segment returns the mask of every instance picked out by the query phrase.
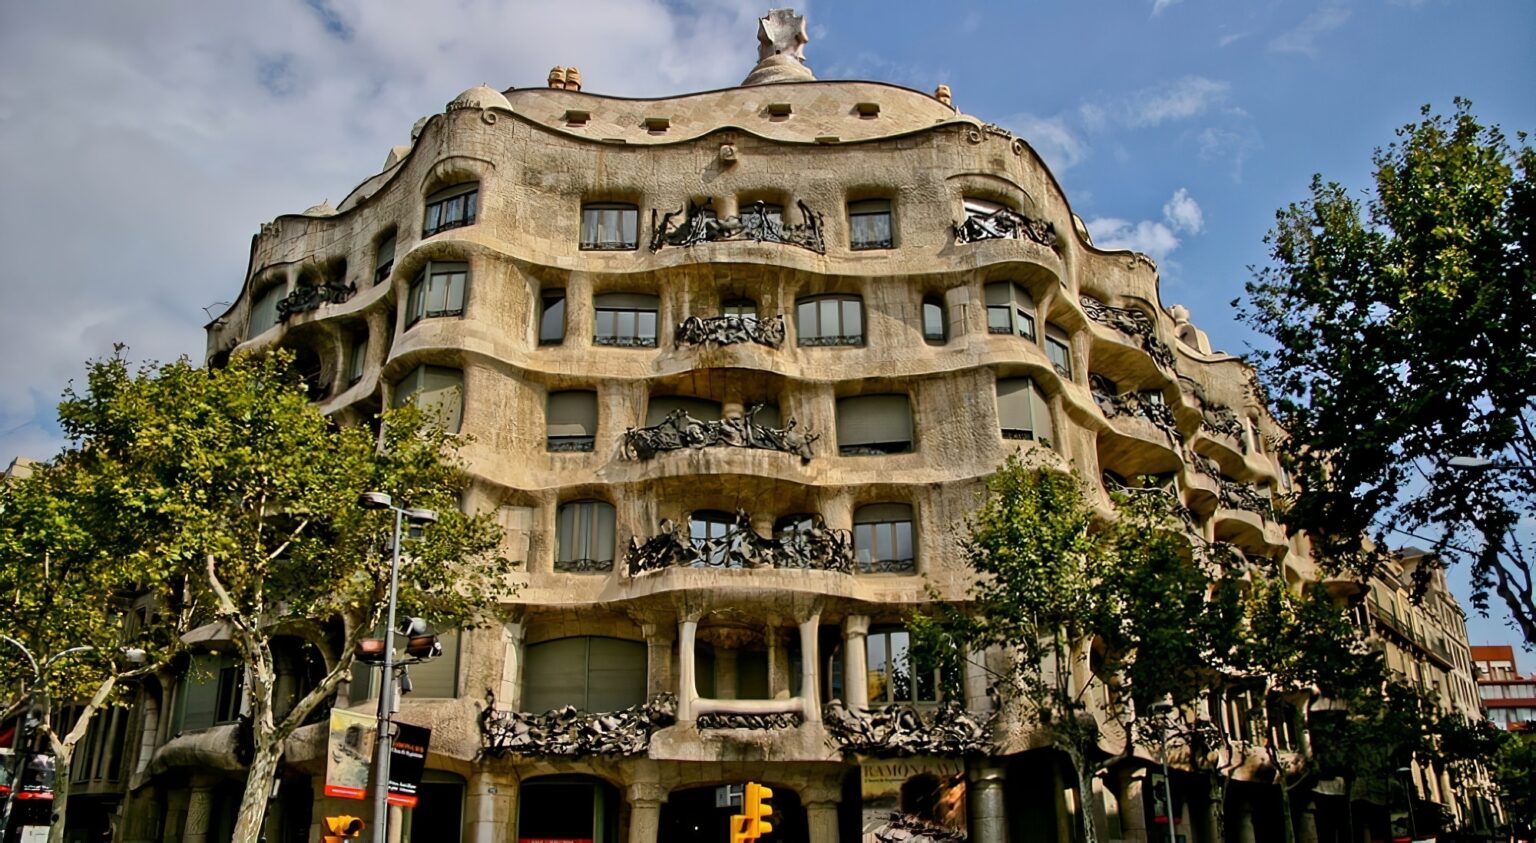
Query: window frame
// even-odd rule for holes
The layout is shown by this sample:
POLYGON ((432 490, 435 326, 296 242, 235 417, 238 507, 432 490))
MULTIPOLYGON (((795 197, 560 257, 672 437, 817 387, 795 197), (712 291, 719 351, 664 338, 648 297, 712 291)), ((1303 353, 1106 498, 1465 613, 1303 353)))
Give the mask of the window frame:
POLYGON ((567 291, 563 288, 551 288, 540 291, 539 298, 540 304, 537 341, 538 346, 555 346, 563 344, 566 337, 568 326, 567 322, 569 310, 567 291), (558 307, 559 330, 557 335, 546 334, 546 328, 551 312, 554 307, 558 307))
POLYGON ((587 498, 564 502, 557 507, 554 564, 554 571, 561 573, 606 573, 612 570, 616 556, 617 540, 616 509, 609 501, 587 498), (578 543, 576 547, 567 548, 563 539, 565 529, 561 522, 569 510, 575 522, 570 529, 572 540, 578 543), (612 543, 606 548, 607 558, 601 556, 602 522, 606 517, 612 543), (582 528, 583 510, 587 510, 585 534, 578 536, 577 531, 582 528), (576 556, 578 550, 583 551, 586 555, 576 556), (599 552, 596 558, 590 554, 595 550, 599 552))
POLYGON ((888 250, 895 248, 894 203, 890 198, 873 197, 866 199, 849 201, 846 206, 849 225, 849 248, 853 251, 888 250), (878 217, 884 217, 885 239, 862 236, 879 233, 864 230, 878 217))
POLYGON ((271 330, 281 323, 276 306, 287 294, 287 280, 282 278, 261 289, 260 295, 253 295, 247 325, 246 340, 253 339, 271 330), (262 327, 258 330, 258 315, 261 316, 262 327))
POLYGON ((920 672, 910 629, 897 625, 873 626, 867 634, 865 642, 865 678, 869 704, 872 708, 883 705, 902 704, 917 706, 938 705, 943 699, 943 683, 939 667, 933 667, 926 682, 931 694, 923 695, 920 675, 930 673, 926 670, 920 672), (875 654, 878 649, 882 655, 885 679, 885 692, 877 694, 873 687, 875 654), (909 689, 909 699, 897 696, 897 667, 904 667, 909 689), (906 642, 902 655, 897 657, 894 644, 897 636, 905 636, 906 642), (905 665, 898 666, 893 663, 900 657, 905 665))
POLYGON ((941 296, 929 295, 922 298, 920 305, 920 326, 922 335, 925 342, 930 345, 945 345, 949 339, 947 309, 941 296), (938 330, 936 334, 930 330, 930 308, 937 312, 937 324, 938 330))
POLYGON ((903 502, 868 503, 855 509, 853 520, 853 536, 855 568, 861 574, 886 573, 908 575, 917 573, 916 513, 911 504, 903 502), (892 551, 892 558, 877 558, 881 540, 878 527, 890 526, 889 546, 892 551), (896 554, 902 544, 901 525, 906 526, 906 542, 912 556, 906 558, 896 554), (894 517, 894 507, 905 507, 904 519, 894 517), (884 508, 893 508, 888 513, 884 508), (861 546, 864 553, 861 557, 861 546))
POLYGON ((988 333, 992 335, 1016 335, 1033 342, 1038 342, 1039 331, 1037 311, 1032 294, 1016 281, 1003 280, 990 282, 983 286, 983 299, 987 317, 988 333), (994 310, 1006 314, 1009 326, 1001 328, 993 324, 994 310), (1007 294, 1006 301, 993 302, 991 292, 1004 287, 1007 294))
POLYGON ((826 347, 860 347, 866 344, 866 317, 862 296, 858 294, 840 293, 829 293, 799 297, 795 303, 796 342, 799 347, 817 348, 826 347), (822 303, 836 302, 837 334, 828 333, 823 330, 823 312, 822 303), (843 333, 848 330, 848 305, 853 305, 857 321, 858 334, 843 333), (805 329, 804 309, 809 306, 814 315, 815 331, 809 335, 805 329))
MULTIPOLYGON (((599 406, 597 392, 593 390, 578 389, 552 391, 547 395, 545 409, 546 451, 554 453, 592 452, 595 448, 595 442, 599 417, 599 406), (591 432, 584 434, 564 434, 556 435, 549 433, 555 423, 551 417, 556 408, 557 403, 563 403, 562 397, 573 398, 578 395, 589 396, 591 411, 591 432)), ((570 425, 576 423, 562 420, 562 424, 570 425)))
POLYGON ((636 251, 639 244, 639 206, 633 203, 610 201, 583 202, 580 208, 580 226, 578 234, 578 245, 580 251, 636 251), (620 240, 602 240, 603 226, 601 216, 602 212, 617 212, 616 227, 620 240), (588 239, 588 213, 595 214, 591 227, 593 239, 588 239), (632 221, 631 230, 627 231, 624 223, 627 213, 632 221))
POLYGON ((360 336, 355 336, 350 344, 347 367, 348 387, 361 381, 365 371, 370 337, 365 328, 360 336))
MULTIPOLYGON (((572 635, 540 641, 526 646, 524 665, 533 665, 537 658, 528 654, 539 647, 579 639, 582 643, 582 688, 580 704, 563 702, 589 714, 605 714, 617 709, 596 710, 592 707, 593 675, 592 653, 594 640, 623 642, 631 658, 641 661, 644 666, 638 671, 626 671, 639 677, 638 690, 638 697, 631 697, 636 705, 644 703, 648 691, 649 677, 648 648, 644 641, 608 635, 572 635)), ((534 671, 524 670, 524 700, 536 695, 528 692, 538 686, 540 678, 534 671)), ((524 712, 540 714, 551 709, 534 709, 525 705, 521 707, 524 712)), ((614 670, 611 665, 601 662, 602 670, 614 670)))
POLYGON ((481 183, 477 180, 455 184, 432 193, 425 199, 423 222, 423 238, 431 237, 442 232, 475 224, 478 217, 478 196, 481 183), (455 219, 446 219, 446 212, 456 206, 459 216, 455 219), (432 224, 435 215, 436 226, 432 224))
POLYGON ((706 509, 689 511, 687 523, 689 541, 705 565, 711 567, 723 567, 729 556, 729 548, 723 543, 706 554, 709 542, 728 537, 737 524, 734 514, 722 510, 706 509), (702 525, 704 529, 703 536, 695 532, 696 525, 702 525))
POLYGON ((466 261, 430 261, 413 280, 407 290, 405 327, 409 329, 422 320, 435 318, 462 317, 466 311, 471 274, 470 264, 466 261), (439 278, 446 278, 441 309, 434 310, 429 307, 439 278), (457 276, 457 307, 452 306, 455 299, 455 276, 457 276))
POLYGON ((661 300, 659 296, 649 293, 612 292, 595 295, 593 299, 593 345, 614 348, 656 348, 659 344, 661 300), (604 304, 604 299, 614 300, 620 297, 650 298, 652 304, 649 308, 641 304, 620 305, 612 303, 604 304), (627 335, 620 331, 625 315, 631 316, 634 331, 627 335), (602 323, 604 314, 612 314, 611 333, 603 334, 602 323), (642 329, 647 314, 651 325, 651 335, 646 338, 642 329))
POLYGON ((1032 377, 1020 376, 997 378, 995 386, 1000 435, 1006 440, 1031 441, 1050 447, 1054 440, 1054 423, 1050 413, 1049 401, 1038 383, 1032 377), (1005 409, 1005 396, 1011 396, 1021 388, 1028 391, 1026 397, 1030 427, 1026 428, 1009 427, 1005 409), (1005 384, 1008 389, 1005 393, 1005 384))
POLYGON ((1070 380, 1074 378, 1075 368, 1073 358, 1070 336, 1066 331, 1053 323, 1047 322, 1044 340, 1044 348, 1055 372, 1062 377, 1070 380), (1053 351, 1060 354, 1060 361, 1053 351))
MULTIPOLYGON (((464 371, 457 368, 424 363, 414 368, 393 384, 392 406, 397 408, 415 400, 416 396, 425 391, 425 382, 428 375, 450 372, 457 374, 458 407, 444 412, 439 409, 438 414, 452 421, 451 429, 445 425, 446 432, 456 434, 462 429, 463 414, 466 402, 465 397, 466 393, 464 371)), ((429 408, 416 404, 424 415, 430 412, 429 408)), ((436 393, 447 392, 446 388, 432 391, 436 393)))
POLYGON ((376 242, 373 278, 374 287, 387 281, 392 273, 398 248, 398 232, 392 231, 376 242), (384 257, 387 252, 388 257, 384 257))
POLYGON ((844 396, 836 400, 834 417, 839 457, 884 456, 916 452, 915 424, 911 396, 906 393, 873 393, 862 395, 844 396), (874 442, 862 441, 845 442, 845 433, 852 434, 851 425, 857 420, 853 417, 867 414, 883 418, 885 413, 870 409, 860 410, 860 406, 873 406, 878 401, 893 399, 900 398, 906 410, 905 425, 907 435, 904 448, 894 448, 902 440, 878 441, 874 442))

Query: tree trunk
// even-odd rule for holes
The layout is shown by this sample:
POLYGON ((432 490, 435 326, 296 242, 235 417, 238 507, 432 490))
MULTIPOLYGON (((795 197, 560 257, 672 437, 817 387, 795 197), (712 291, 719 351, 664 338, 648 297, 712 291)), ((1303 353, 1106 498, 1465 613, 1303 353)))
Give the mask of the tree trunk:
POLYGON ((1281 808, 1283 828, 1283 840, 1287 843, 1295 843, 1295 833, 1289 794, 1290 788, 1286 782, 1282 771, 1278 779, 1281 802, 1281 808))
POLYGON ((1075 749, 1069 749, 1068 753, 1077 779, 1079 788, 1080 824, 1083 832, 1081 840, 1085 843, 1098 843, 1096 821, 1100 805, 1092 786, 1093 775, 1086 756, 1075 749))
POLYGON ((72 754, 73 744, 61 750, 57 745, 54 749, 55 759, 55 777, 51 810, 54 820, 48 829, 48 843, 62 843, 65 839, 65 825, 68 800, 68 790, 71 777, 69 771, 72 754))
POLYGON ((253 758, 248 769, 248 774, 232 839, 233 843, 258 843, 262 836, 264 822, 277 768, 281 758, 281 750, 271 741, 257 741, 253 758))

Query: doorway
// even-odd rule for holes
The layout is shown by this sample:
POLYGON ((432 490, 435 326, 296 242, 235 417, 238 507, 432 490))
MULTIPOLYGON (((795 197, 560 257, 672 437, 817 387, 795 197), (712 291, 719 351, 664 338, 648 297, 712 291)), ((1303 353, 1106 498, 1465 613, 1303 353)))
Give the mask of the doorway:
MULTIPOLYGON (((730 839, 730 817, 742 811, 740 806, 716 807, 717 785, 674 790, 662 806, 658 840, 674 843, 727 843, 730 839)), ((773 794, 771 802, 774 812, 770 820, 774 830, 761 838, 762 843, 809 843, 807 819, 797 793, 789 788, 770 784, 773 794)))

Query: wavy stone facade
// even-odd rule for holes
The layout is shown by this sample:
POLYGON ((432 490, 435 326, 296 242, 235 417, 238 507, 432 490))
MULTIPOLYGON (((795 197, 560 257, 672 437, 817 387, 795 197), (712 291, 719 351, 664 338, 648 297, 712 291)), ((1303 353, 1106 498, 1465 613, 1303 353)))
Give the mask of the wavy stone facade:
MULTIPOLYGON (((954 109, 947 98, 874 82, 816 82, 796 57, 804 36, 765 18, 762 61, 745 86, 662 99, 625 99, 582 92, 575 69, 556 68, 549 88, 468 90, 430 118, 338 207, 321 206, 262 225, 238 301, 208 328, 208 358, 284 346, 296 350, 321 408, 352 424, 416 393, 464 433, 474 484, 463 505, 497 511, 507 529, 506 554, 525 568, 506 598, 517 622, 461 634, 446 681, 406 699, 398 719, 433 728, 428 790, 406 839, 494 841, 582 835, 549 829, 551 810, 590 805, 593 840, 681 840, 679 817, 695 815, 716 786, 753 779, 776 787, 784 840, 856 840, 859 754, 947 754, 966 757, 972 840, 1051 839, 1070 819, 1059 761, 995 720, 983 675, 965 676, 966 698, 943 702, 903 654, 902 617, 930 594, 961 598, 969 579, 958 543, 982 480, 1014 451, 1028 450, 1112 485, 1154 474, 1173 484, 1198 531, 1311 578, 1314 566, 1274 521, 1268 498, 1286 484, 1270 452, 1276 431, 1238 358, 1212 351, 1181 309, 1161 302, 1155 265, 1143 255, 1095 249, 1056 181, 1027 141, 954 109)), ((128 839, 216 839, 219 784, 198 738, 167 727, 148 774, 162 802, 128 839)), ((317 798, 324 766, 323 724, 295 736, 272 823, 294 834, 351 805, 317 798)), ((1111 778, 1123 839, 1139 839, 1143 756, 1111 778)), ((1209 839, 1198 794, 1184 808, 1196 839, 1209 839)), ((373 710, 361 684, 341 696, 361 711, 373 710)))

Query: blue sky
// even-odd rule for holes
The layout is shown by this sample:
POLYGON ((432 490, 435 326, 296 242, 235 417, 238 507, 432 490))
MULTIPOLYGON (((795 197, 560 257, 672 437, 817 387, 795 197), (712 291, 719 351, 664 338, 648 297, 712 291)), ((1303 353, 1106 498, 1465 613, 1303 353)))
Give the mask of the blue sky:
MULTIPOLYGON (((141 358, 201 357, 204 307, 233 298, 243 278, 250 237, 264 220, 342 196, 381 165, 390 145, 406 141, 411 124, 471 85, 535 86, 553 64, 580 66, 589 92, 654 96, 737 84, 755 61, 755 20, 768 5, 730 0, 564 0, 560 3, 378 0, 274 0, 257 4, 23 0, 0 5, 0 233, 0 461, 16 454, 48 456, 60 445, 52 409, 65 382, 120 340, 141 358)), ((890 0, 822 0, 798 4, 811 26, 806 58, 819 78, 868 78, 929 90, 948 83, 961 110, 1015 130, 1044 154, 1099 243, 1146 250, 1160 261, 1164 304, 1184 303, 1218 348, 1240 353, 1256 338, 1236 322, 1229 304, 1264 254, 1262 239, 1278 207, 1302 197, 1314 171, 1362 190, 1368 183, 1370 152, 1428 103, 1445 112, 1458 94, 1508 132, 1536 129, 1536 7, 1528 0, 1160 0, 917 4, 890 0)), ((1474 622, 1474 640, 1508 639, 1496 622, 1474 622)))

